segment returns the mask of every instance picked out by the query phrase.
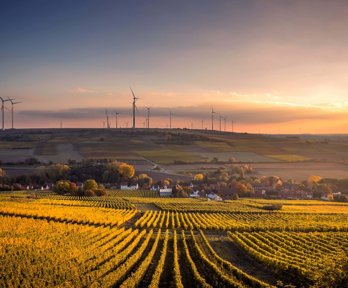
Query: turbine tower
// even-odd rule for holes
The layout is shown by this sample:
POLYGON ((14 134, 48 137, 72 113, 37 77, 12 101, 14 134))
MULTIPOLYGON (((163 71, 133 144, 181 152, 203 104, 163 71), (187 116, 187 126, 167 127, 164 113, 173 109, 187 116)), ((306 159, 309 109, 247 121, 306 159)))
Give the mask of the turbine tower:
POLYGON ((212 113, 211 111, 212 115, 211 118, 212 116, 212 132, 214 129, 214 114, 218 114, 218 113, 214 111, 213 106, 212 109, 212 113))
POLYGON ((8 101, 10 101, 12 107, 11 108, 12 124, 12 129, 14 129, 14 105, 17 104, 22 103, 20 102, 16 102, 12 101, 15 99, 12 99, 8 98, 8 101))
POLYGON ((140 99, 139 97, 138 99, 130 86, 131 93, 132 91, 133 100, 132 107, 133 105, 132 109, 133 107, 133 127, 131 128, 135 129, 136 127, 136 108, 137 110, 136 104, 136 100, 140 99))
POLYGON ((147 118, 146 120, 147 124, 147 128, 150 128, 150 111, 151 107, 146 107, 147 111, 147 118))
POLYGON ((220 113, 219 115, 219 129, 221 132, 221 121, 223 117, 220 113))
POLYGON ((121 114, 116 111, 115 112, 115 127, 117 130, 118 126, 118 115, 121 114))
POLYGON ((5 113, 4 115, 5 110, 4 112, 5 107, 4 103, 8 101, 10 101, 13 99, 3 99, 1 96, 0 99, 2 103, 1 109, 2 113, 2 129, 4 132, 5 128, 5 113))
POLYGON ((110 127, 110 125, 109 118, 108 111, 109 110, 105 109, 106 117, 106 126, 109 130, 110 127))

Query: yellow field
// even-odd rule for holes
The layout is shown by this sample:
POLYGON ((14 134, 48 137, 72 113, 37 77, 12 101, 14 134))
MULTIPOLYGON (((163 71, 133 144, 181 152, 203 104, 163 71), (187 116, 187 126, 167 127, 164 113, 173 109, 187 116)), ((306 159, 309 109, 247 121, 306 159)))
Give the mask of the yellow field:
POLYGON ((24 193, 2 193, 0 199, 0 287, 241 287, 259 288, 276 287, 281 280, 284 285, 292 284, 298 287, 343 287, 347 280, 348 250, 348 205, 312 201, 244 199, 236 201, 214 202, 201 199, 150 198, 142 197, 89 197, 61 196, 42 193, 40 199, 27 199, 24 193), (262 206, 276 203, 284 204, 281 211, 271 212, 263 210, 262 206), (117 209, 121 205, 126 205, 129 209, 117 209), (141 206, 143 211, 135 209, 141 206))

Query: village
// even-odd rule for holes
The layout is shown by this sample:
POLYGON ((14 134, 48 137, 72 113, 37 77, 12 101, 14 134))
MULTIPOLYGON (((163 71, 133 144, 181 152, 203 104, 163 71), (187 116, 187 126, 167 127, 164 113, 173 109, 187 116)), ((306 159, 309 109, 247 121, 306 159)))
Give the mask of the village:
POLYGON ((55 164, 37 167, 32 175, 6 176, 6 172, 2 170, 0 189, 4 191, 25 190, 52 190, 60 194, 74 194, 82 196, 96 196, 92 190, 98 190, 97 196, 102 196, 113 190, 151 190, 160 197, 193 198, 206 198, 213 201, 231 200, 248 197, 270 199, 319 199, 325 201, 331 201, 348 202, 348 179, 338 179, 324 178, 314 175, 299 183, 291 179, 283 179, 277 176, 260 176, 250 164, 232 165, 190 175, 189 180, 184 181, 179 179, 166 178, 162 179, 154 179, 146 173, 136 173, 134 166, 126 163, 114 161, 105 162, 86 161, 75 165, 55 164), (88 190, 87 194, 81 191, 88 190), (85 188, 90 186, 93 188, 85 188))

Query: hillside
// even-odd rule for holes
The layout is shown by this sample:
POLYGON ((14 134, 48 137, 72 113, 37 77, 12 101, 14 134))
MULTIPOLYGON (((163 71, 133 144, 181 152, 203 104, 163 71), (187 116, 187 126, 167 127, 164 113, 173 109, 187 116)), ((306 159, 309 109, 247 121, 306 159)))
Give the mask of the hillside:
POLYGON ((86 159, 114 159, 127 162, 136 166, 137 170, 148 171, 156 167, 158 172, 180 173, 184 171, 201 169, 234 162, 252 163, 260 169, 261 173, 269 173, 273 174, 273 170, 294 170, 302 178, 301 170, 323 173, 329 178, 331 172, 338 178, 348 175, 348 170, 345 164, 348 160, 348 137, 331 135, 299 135, 295 136, 285 135, 266 135, 231 133, 205 130, 169 129, 71 129, 27 129, 25 130, 8 130, 1 133, 0 138, 0 161, 5 165, 17 164, 8 168, 11 170, 17 170, 34 160, 33 158, 42 163, 66 163, 70 160, 79 161, 86 159))

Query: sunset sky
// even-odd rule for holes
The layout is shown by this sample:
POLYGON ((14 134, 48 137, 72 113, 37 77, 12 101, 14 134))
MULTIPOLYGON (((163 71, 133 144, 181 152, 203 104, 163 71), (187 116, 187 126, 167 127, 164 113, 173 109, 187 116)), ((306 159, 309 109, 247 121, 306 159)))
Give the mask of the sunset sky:
MULTIPOLYGON (((61 118, 65 127, 102 127, 106 107, 110 112, 114 126, 113 110, 121 112, 119 122, 121 126, 131 125, 131 86, 139 98, 137 126, 142 128, 145 117, 145 106, 150 106, 152 110, 151 126, 166 127, 169 122, 169 108, 173 113, 173 127, 202 128, 211 128, 210 112, 212 107, 227 118, 227 129, 231 132, 231 120, 235 122, 235 131, 257 133, 348 133, 348 1, 294 1, 203 0, 177 1, 161 0, 157 1, 53 0, 32 1, 1 0, 0 8, 0 96, 13 98, 24 103, 16 105, 16 124, 17 128, 42 127, 58 127, 61 118)), ((6 126, 10 127, 10 112, 6 111, 6 126)))

